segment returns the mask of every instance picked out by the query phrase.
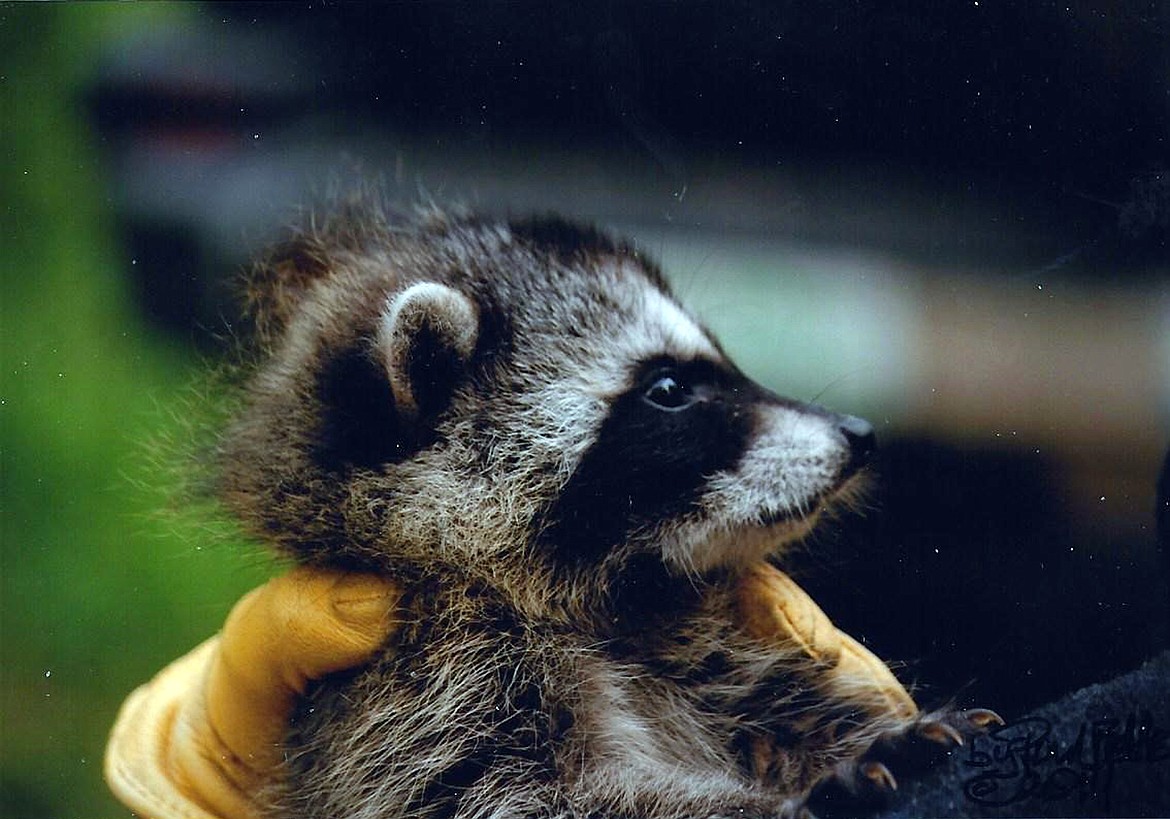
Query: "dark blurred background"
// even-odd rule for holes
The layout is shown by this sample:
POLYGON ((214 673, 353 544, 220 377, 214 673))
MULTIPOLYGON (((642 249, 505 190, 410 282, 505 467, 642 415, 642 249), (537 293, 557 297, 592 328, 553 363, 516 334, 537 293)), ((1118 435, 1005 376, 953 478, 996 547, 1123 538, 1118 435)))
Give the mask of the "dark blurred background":
POLYGON ((680 3, 441 2, 361 4, 0 5, 0 277, 0 457, 0 816, 123 816, 99 783, 102 743, 121 697, 161 665, 215 630, 233 599, 276 568, 214 517, 174 508, 172 446, 216 414, 203 377, 235 342, 232 280, 247 258, 306 207, 358 185, 376 185, 404 204, 427 197, 501 214, 554 210, 624 231, 663 260, 678 289, 756 379, 781 392, 870 417, 884 443, 865 508, 785 563, 837 622, 898 666, 926 704, 952 699, 1014 713, 1134 667, 1169 643, 1168 555, 1155 534, 1155 484, 1170 435, 1170 7, 1167 2, 720 2, 680 3))

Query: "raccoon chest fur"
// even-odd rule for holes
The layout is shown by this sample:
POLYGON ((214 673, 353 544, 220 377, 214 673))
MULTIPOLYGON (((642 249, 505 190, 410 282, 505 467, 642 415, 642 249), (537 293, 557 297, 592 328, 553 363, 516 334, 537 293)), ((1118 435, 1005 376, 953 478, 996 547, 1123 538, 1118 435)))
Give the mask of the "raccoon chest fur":
MULTIPOLYGON (((785 796, 808 784, 849 747, 849 742, 824 742, 810 721, 801 735, 793 731, 792 713, 811 705, 810 693, 796 682, 804 658, 774 654, 753 643, 730 622, 730 593, 720 587, 676 620, 652 622, 653 637, 639 640, 634 623, 622 623, 615 637, 612 621, 597 629, 531 622, 499 605, 483 605, 482 594, 440 595, 442 611, 420 606, 377 666, 352 678, 327 681, 311 695, 289 741, 290 777, 275 801, 285 815, 398 817, 557 816, 651 816, 772 815, 785 796), (782 736, 792 760, 784 781, 763 782, 752 769, 753 742, 782 736)), ((821 702, 820 718, 827 718, 832 705, 821 702)))

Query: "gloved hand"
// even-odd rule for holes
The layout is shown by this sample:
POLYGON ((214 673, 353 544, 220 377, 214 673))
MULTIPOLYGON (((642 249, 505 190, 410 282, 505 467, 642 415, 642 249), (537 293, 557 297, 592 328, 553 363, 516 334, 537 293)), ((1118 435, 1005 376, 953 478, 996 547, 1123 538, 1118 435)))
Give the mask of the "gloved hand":
POLYGON ((298 568, 248 593, 232 610, 221 633, 161 671, 155 678, 132 693, 122 707, 109 742, 105 760, 105 778, 117 797, 142 817, 153 819, 253 819, 260 816, 252 795, 269 780, 280 757, 280 745, 296 700, 310 680, 366 662, 391 634, 400 591, 391 581, 371 575, 298 568))
MULTIPOLYGON (((827 700, 887 725, 908 722, 918 715, 918 708, 910 696, 884 663, 853 638, 835 627, 825 614, 793 580, 769 564, 761 563, 746 573, 737 588, 739 624, 748 634, 800 660, 794 665, 801 682, 827 700)), ((772 737, 760 736, 751 741, 750 763, 754 776, 764 782, 785 777, 786 752, 772 737)), ((824 744, 831 745, 835 739, 832 724, 820 724, 818 709, 809 709, 802 722, 795 714, 789 727, 808 738, 820 736, 824 744)))
POLYGON ((813 661, 815 678, 808 681, 830 697, 853 704, 856 708, 873 716, 892 716, 909 719, 919 713, 916 704, 885 663, 848 634, 836 628, 829 618, 793 580, 770 564, 761 562, 746 573, 738 588, 740 624, 752 636, 801 653, 813 661))
MULTIPOLYGON (((107 749, 105 769, 108 783, 117 797, 141 816, 153 819, 257 819, 259 811, 251 796, 266 783, 280 757, 280 744, 296 700, 310 680, 366 662, 391 634, 400 590, 390 581, 372 576, 299 568, 245 595, 229 616, 222 633, 175 662, 131 695, 121 710, 107 749)), ((918 709, 885 665, 853 639, 839 630, 796 583, 770 565, 762 564, 746 574, 738 592, 741 625, 755 637, 812 658, 817 685, 847 701, 856 698, 860 709, 911 717, 918 709)))

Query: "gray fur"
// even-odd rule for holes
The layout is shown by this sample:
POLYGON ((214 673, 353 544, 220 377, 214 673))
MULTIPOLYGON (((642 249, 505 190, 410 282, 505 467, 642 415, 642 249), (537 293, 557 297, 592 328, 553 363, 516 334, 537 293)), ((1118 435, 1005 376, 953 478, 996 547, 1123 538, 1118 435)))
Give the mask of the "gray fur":
POLYGON ((808 531, 823 505, 840 493, 848 446, 824 415, 775 397, 751 407, 752 444, 733 468, 722 470, 684 512, 646 524, 588 565, 570 564, 542 542, 548 509, 574 475, 638 362, 656 354, 724 362, 719 344, 674 301, 657 269, 630 246, 603 237, 539 227, 520 229, 431 211, 406 221, 367 208, 349 211, 296 237, 256 267, 248 294, 265 355, 251 381, 244 410, 221 443, 221 496, 256 534, 299 560, 380 570, 405 581, 402 627, 372 668, 326 681, 307 698, 289 736, 287 776, 271 793, 271 815, 291 817, 704 817, 770 816, 791 808, 818 777, 905 720, 839 681, 829 690, 809 660, 754 641, 735 626, 737 573, 808 531), (381 456, 335 463, 321 455, 333 433, 346 449, 352 413, 369 413, 381 456), (345 393, 350 375, 372 380, 334 430, 327 422, 330 389, 345 393), (644 576, 659 584, 638 598, 662 602, 626 617, 617 598, 644 576))

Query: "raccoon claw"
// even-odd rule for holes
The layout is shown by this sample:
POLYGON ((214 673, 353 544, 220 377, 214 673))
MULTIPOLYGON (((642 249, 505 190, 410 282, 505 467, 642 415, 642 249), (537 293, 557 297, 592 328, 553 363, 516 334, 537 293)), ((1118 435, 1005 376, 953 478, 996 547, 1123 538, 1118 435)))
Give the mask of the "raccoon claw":
POLYGON ((980 732, 988 730, 993 727, 1003 726, 1006 722, 996 712, 989 709, 976 708, 959 712, 959 716, 966 720, 976 731, 980 732))
POLYGON ((949 748, 955 746, 964 746, 964 739, 959 730, 945 722, 939 721, 927 721, 919 724, 915 729, 919 737, 949 748))
POLYGON ((869 761, 861 764, 858 769, 860 775, 871 781, 879 791, 896 791, 898 787, 897 781, 890 770, 883 763, 876 761, 869 761))
POLYGON ((879 811, 889 805, 898 787, 895 777, 885 764, 876 760, 844 762, 815 784, 801 805, 797 815, 819 819, 835 819, 839 817, 853 817, 879 811))

